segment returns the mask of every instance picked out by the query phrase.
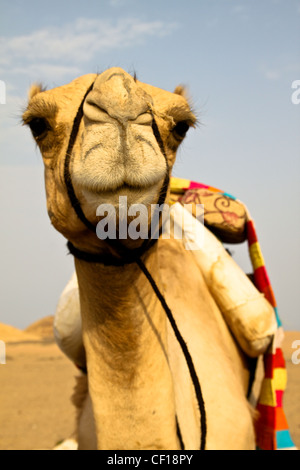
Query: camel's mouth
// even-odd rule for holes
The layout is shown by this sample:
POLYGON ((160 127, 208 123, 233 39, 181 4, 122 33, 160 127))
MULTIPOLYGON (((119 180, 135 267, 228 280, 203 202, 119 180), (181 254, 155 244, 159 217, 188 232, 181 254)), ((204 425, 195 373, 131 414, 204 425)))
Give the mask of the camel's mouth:
POLYGON ((108 186, 104 189, 99 190, 97 186, 89 185, 82 186, 76 190, 80 192, 80 199, 82 207, 84 211, 90 220, 93 220, 102 205, 103 210, 107 207, 113 207, 117 214, 119 212, 120 206, 125 204, 128 208, 134 205, 142 205, 147 208, 157 203, 157 195, 160 191, 164 181, 161 180, 154 184, 135 185, 123 182, 118 185, 108 186))
POLYGON ((112 186, 106 185, 101 188, 96 185, 92 184, 90 185, 86 185, 81 188, 84 193, 90 193, 96 195, 102 195, 113 196, 120 193, 123 195, 126 193, 137 192, 144 191, 151 188, 153 184, 144 185, 140 184, 139 185, 135 184, 131 184, 126 182, 120 182, 122 183, 111 185, 112 186))
POLYGON ((152 182, 141 184, 133 184, 126 182, 122 182, 118 184, 106 185, 101 186, 93 183, 79 186, 81 193, 87 197, 91 196, 114 200, 117 197, 121 196, 125 196, 132 197, 133 195, 140 196, 144 196, 149 190, 151 193, 151 190, 159 185, 161 180, 154 183, 152 182))

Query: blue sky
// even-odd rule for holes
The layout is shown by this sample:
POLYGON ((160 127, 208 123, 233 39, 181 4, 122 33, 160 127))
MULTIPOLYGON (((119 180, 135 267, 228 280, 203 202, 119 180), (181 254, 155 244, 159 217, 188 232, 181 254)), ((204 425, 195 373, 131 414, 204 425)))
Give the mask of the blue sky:
MULTIPOLYGON (((187 85, 194 108, 202 124, 190 134, 179 152, 174 174, 221 188, 233 194, 246 203, 254 218, 271 280, 276 294, 280 314, 286 329, 300 329, 299 294, 300 172, 300 106, 292 103, 292 83, 300 78, 300 0, 151 0, 50 1, 42 5, 40 1, 0 0, 1 11, 0 28, 0 79, 6 84, 6 104, 0 104, 0 208, 2 219, 0 235, 1 257, 0 282, 0 321, 22 328, 43 316, 53 314, 58 297, 73 269, 72 257, 66 255, 65 241, 50 225, 46 212, 41 158, 27 130, 20 126, 20 114, 26 103, 26 94, 31 82, 38 81, 49 87, 61 85, 82 74, 101 71, 112 66, 120 66, 130 72, 135 71, 141 80, 171 91, 180 83, 187 85)), ((247 269, 246 246, 232 248, 237 260, 247 269)))

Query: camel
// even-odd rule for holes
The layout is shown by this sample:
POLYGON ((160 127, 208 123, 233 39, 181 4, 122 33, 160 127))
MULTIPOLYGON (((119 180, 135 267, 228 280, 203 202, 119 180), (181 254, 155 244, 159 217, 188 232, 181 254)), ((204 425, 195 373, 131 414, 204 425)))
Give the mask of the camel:
MULTIPOLYGON (((141 82, 120 68, 111 68, 100 74, 86 74, 65 85, 47 91, 37 84, 30 88, 28 106, 23 115, 23 122, 29 126, 43 157, 48 213, 52 224, 68 241, 69 250, 74 255, 76 276, 68 292, 67 307, 79 311, 76 325, 77 339, 68 341, 75 347, 69 355, 86 367, 87 390, 76 391, 79 410, 77 438, 79 449, 113 450, 255 449, 255 436, 252 411, 246 396, 249 382, 249 356, 257 357, 267 349, 276 327, 273 309, 259 293, 210 231, 205 229, 206 244, 197 250, 186 249, 185 240, 172 235, 155 239, 122 237, 100 239, 96 232, 97 223, 105 218, 103 213, 99 218, 99 207, 113 207, 116 215, 115 226, 125 220, 119 200, 126 195, 128 208, 138 204, 147 207, 147 214, 141 222, 149 228, 153 217, 151 205, 168 204, 171 176, 177 150, 196 120, 183 87, 177 87, 173 93, 141 82), (254 306, 245 326, 239 314, 251 301, 254 306)), ((134 218, 126 214, 125 221, 128 226, 134 218)), ((159 217, 158 230, 163 222, 159 217)))

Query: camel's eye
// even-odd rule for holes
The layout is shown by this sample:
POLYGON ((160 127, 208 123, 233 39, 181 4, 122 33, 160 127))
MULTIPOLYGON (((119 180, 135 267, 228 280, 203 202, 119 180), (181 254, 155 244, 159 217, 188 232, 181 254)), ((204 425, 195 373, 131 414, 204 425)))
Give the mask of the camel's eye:
POLYGON ((179 121, 173 129, 172 131, 174 136, 176 140, 180 140, 181 141, 185 136, 190 126, 189 125, 187 121, 179 121))
POLYGON ((29 122, 29 126, 34 137, 34 138, 38 139, 43 138, 46 134, 50 127, 46 119, 42 118, 34 118, 29 122))

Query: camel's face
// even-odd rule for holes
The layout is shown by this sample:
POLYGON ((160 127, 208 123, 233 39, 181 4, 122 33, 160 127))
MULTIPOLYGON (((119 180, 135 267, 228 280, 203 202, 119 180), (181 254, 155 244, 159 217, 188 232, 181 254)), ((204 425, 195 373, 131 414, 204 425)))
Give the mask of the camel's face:
POLYGON ((67 193, 64 173, 66 154, 75 117, 82 102, 83 112, 70 157, 69 174, 76 196, 86 217, 95 225, 99 219, 95 214, 99 204, 108 203, 118 208, 119 196, 127 196, 128 205, 135 203, 141 203, 146 205, 155 204, 166 177, 174 165, 176 151, 190 126, 194 124, 195 119, 186 100, 181 94, 168 92, 139 82, 121 69, 113 68, 99 75, 86 75, 75 80, 68 85, 45 92, 36 87, 32 88, 28 107, 23 116, 24 122, 30 126, 34 137, 41 151, 45 163, 48 212, 55 227, 71 240, 81 236, 84 228, 74 212, 67 193), (93 83, 92 89, 83 101, 86 92, 93 83))

